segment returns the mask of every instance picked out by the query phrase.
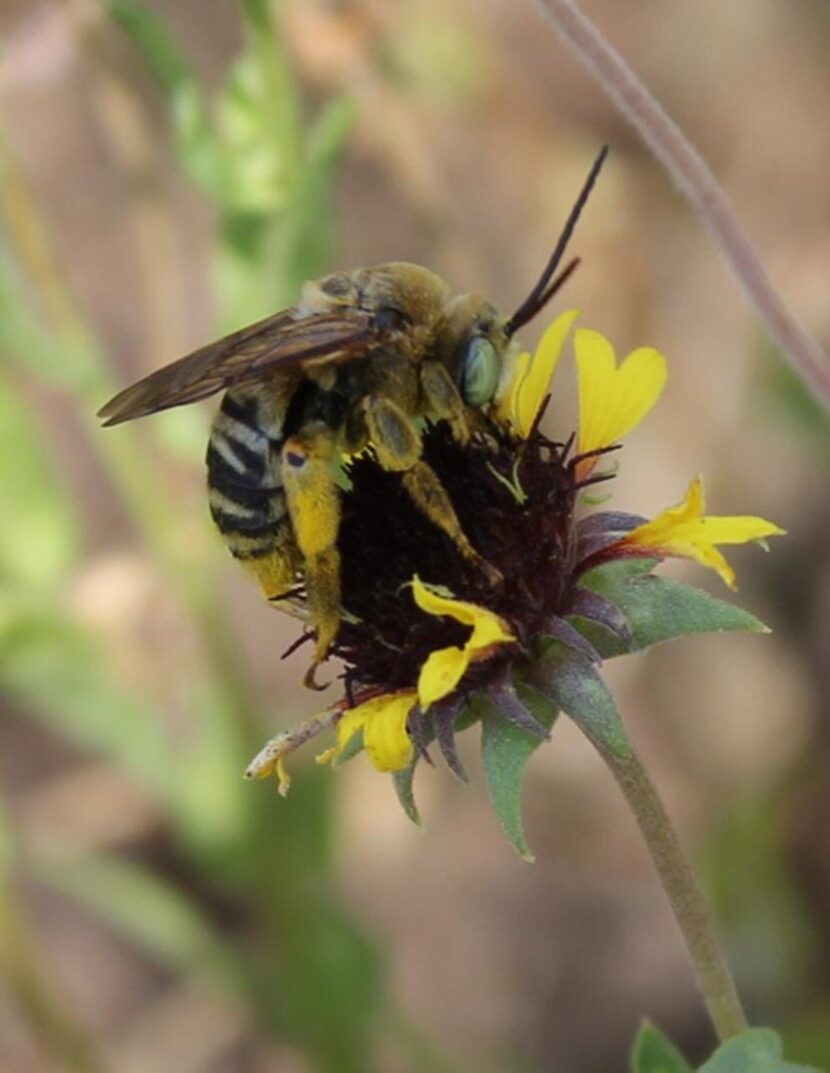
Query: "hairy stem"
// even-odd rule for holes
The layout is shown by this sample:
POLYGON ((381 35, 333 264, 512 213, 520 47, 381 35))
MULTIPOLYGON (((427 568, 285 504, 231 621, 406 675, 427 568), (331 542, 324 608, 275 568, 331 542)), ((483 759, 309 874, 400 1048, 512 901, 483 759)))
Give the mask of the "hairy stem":
POLYGON ((711 233, 759 314, 770 335, 787 357, 796 373, 826 407, 830 410, 830 360, 818 344, 792 315, 769 278, 751 242, 733 213, 725 195, 707 164, 649 90, 579 8, 574 0, 534 0, 537 6, 588 69, 604 91, 662 164, 711 233))
POLYGON ((614 776, 635 816, 689 952, 705 1004, 719 1039, 723 1041, 747 1028, 747 1021, 730 972, 717 938, 700 889, 680 846, 677 836, 655 787, 637 755, 632 751, 624 758, 600 748, 600 753, 614 776))

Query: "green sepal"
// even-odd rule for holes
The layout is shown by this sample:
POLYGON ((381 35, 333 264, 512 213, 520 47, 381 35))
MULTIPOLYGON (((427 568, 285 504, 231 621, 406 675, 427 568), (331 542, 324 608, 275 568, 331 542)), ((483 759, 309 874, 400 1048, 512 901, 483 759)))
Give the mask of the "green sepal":
POLYGON ((557 641, 547 640, 545 650, 535 662, 532 673, 534 684, 557 707, 570 717, 599 749, 624 759, 631 755, 631 748, 613 696, 595 667, 585 655, 557 641))
POLYGON ((780 1036, 770 1028, 750 1028, 724 1042, 700 1068, 698 1073, 821 1073, 816 1068, 784 1061, 782 1054, 783 1049, 780 1036))
POLYGON ((419 827, 423 826, 420 814, 414 796, 413 784, 415 771, 420 757, 414 753, 412 758, 407 766, 399 771, 393 772, 392 777, 393 784, 398 800, 407 816, 415 826, 419 827))
POLYGON ((692 1068, 670 1040, 655 1026, 645 1020, 639 1030, 632 1049, 631 1064, 631 1073, 693 1073, 692 1068))
POLYGON ((352 735, 344 745, 341 751, 332 759, 331 764, 332 768, 337 768, 349 761, 363 751, 364 747, 364 735, 363 730, 361 727, 352 735))
MULTIPOLYGON (((524 860, 532 862, 534 858, 527 843, 522 822, 521 792, 525 768, 531 756, 543 740, 507 720, 488 697, 481 695, 476 697, 474 705, 480 716, 482 727, 482 758, 488 793, 497 817, 508 840, 524 860)), ((551 728, 558 714, 556 707, 543 695, 524 683, 516 682, 515 687, 520 699, 537 721, 547 729, 551 728)))
POLYGON ((770 629, 749 612, 712 596, 701 590, 652 574, 656 560, 629 559, 605 564, 586 573, 579 581, 582 586, 604 597, 619 607, 629 624, 631 640, 627 642, 596 623, 580 618, 576 619, 580 630, 605 658, 621 655, 681 636, 701 633, 735 631, 767 633, 770 629))

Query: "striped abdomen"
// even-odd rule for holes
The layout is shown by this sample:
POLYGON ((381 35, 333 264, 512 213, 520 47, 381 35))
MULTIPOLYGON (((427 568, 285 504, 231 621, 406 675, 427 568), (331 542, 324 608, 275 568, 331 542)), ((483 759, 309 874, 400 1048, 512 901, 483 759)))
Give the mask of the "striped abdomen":
POLYGON ((257 575, 268 598, 279 595, 294 584, 296 552, 280 471, 281 428, 266 404, 263 389, 259 387, 227 392, 213 422, 207 455, 209 502, 211 514, 231 553, 257 575))

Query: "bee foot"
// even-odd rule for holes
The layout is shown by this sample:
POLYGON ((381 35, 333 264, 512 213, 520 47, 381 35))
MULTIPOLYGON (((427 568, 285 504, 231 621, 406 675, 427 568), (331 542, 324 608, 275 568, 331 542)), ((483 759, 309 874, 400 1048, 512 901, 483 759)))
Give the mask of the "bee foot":
POLYGON ((328 682, 321 685, 317 682, 315 677, 317 670, 322 663, 322 659, 316 659, 310 666, 303 678, 303 684, 305 688, 315 691, 324 691, 332 683, 328 682))

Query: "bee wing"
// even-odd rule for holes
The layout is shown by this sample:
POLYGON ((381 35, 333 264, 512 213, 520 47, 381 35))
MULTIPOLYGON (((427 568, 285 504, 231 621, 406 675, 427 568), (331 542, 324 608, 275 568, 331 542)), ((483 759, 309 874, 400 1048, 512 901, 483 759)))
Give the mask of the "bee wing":
POLYGON ((348 307, 321 313, 300 315, 293 309, 278 313, 202 348, 156 371, 119 393, 101 408, 97 415, 109 426, 204 398, 232 385, 261 378, 267 370, 296 366, 315 366, 346 361, 362 354, 374 337, 370 315, 359 308, 348 307))

